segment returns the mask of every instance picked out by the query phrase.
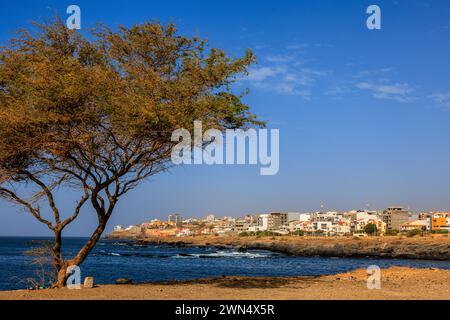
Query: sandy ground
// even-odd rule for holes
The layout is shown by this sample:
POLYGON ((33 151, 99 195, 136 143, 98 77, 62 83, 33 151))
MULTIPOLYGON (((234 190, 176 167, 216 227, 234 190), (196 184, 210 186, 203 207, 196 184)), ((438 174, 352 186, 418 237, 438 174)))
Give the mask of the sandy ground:
POLYGON ((355 300, 380 299, 384 300, 417 299, 439 299, 450 300, 450 270, 428 269, 412 269, 395 267, 381 271, 381 290, 367 290, 367 270, 358 270, 348 273, 330 276, 286 278, 253 278, 233 277, 199 280, 187 282, 155 284, 120 285, 104 285, 91 289, 72 290, 62 289, 35 291, 20 291, 0 292, 0 300, 9 299, 21 300, 25 299, 92 300, 108 300, 112 299, 123 300, 283 300, 355 300))

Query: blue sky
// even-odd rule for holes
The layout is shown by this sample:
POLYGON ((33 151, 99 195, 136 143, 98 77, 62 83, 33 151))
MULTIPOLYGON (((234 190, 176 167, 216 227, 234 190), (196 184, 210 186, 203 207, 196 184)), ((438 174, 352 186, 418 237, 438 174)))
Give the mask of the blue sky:
MULTIPOLYGON (((450 210, 450 1, 323 1, 79 1, 34 0, 3 3, 0 12, 0 40, 3 44, 16 29, 30 26, 31 21, 50 17, 56 10, 64 19, 67 6, 77 3, 82 9, 82 28, 90 28, 100 21, 112 27, 122 24, 129 26, 147 20, 174 21, 183 34, 208 38, 211 46, 220 47, 236 57, 252 47, 259 61, 252 69, 249 78, 239 83, 237 89, 250 88, 250 93, 245 99, 260 117, 269 121, 270 128, 280 128, 280 173, 275 176, 260 176, 258 166, 193 166, 179 167, 153 178, 122 199, 109 227, 118 224, 131 224, 154 218, 164 218, 172 211, 188 217, 214 213, 218 215, 238 215, 276 210, 297 211, 316 211, 323 202, 326 208, 340 210, 370 207, 380 209, 393 204, 400 204, 415 210, 450 210), (373 3, 379 5, 382 12, 382 30, 368 30, 366 26, 366 8, 373 3)), ((46 235, 46 230, 25 213, 4 202, 0 202, 0 235, 46 235)), ((95 224, 95 215, 87 209, 77 223, 65 235, 88 235, 95 224)), ((60 204, 70 211, 73 194, 59 193, 60 204)))

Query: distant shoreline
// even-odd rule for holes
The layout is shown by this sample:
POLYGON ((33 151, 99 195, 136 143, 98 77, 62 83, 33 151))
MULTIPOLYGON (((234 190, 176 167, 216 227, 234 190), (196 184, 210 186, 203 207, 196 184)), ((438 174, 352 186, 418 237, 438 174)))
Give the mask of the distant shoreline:
POLYGON ((450 238, 443 236, 434 236, 425 237, 406 238, 398 237, 370 237, 359 239, 350 238, 298 237, 255 238, 239 237, 222 237, 204 236, 179 238, 139 238, 107 237, 107 239, 128 240, 150 244, 165 244, 177 246, 210 246, 235 248, 242 251, 249 250, 264 250, 296 256, 313 256, 355 258, 382 258, 450 261, 450 238))

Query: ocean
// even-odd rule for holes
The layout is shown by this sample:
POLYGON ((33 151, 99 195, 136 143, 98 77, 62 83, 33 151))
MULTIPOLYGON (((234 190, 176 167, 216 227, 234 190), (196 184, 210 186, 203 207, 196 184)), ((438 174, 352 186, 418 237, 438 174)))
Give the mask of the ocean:
MULTIPOLYGON (((81 266, 81 277, 93 276, 97 284, 112 284, 119 278, 129 278, 135 283, 183 280, 236 275, 243 276, 310 276, 341 273, 359 268, 366 268, 372 265, 377 265, 382 268, 393 266, 403 266, 419 268, 433 268, 450 269, 450 261, 437 261, 394 259, 307 257, 296 257, 265 251, 250 250, 244 253, 233 249, 220 249, 212 247, 185 247, 181 248, 165 245, 138 245, 127 241, 107 240, 101 240, 88 258, 81 266)), ((23 253, 31 248, 30 243, 34 240, 46 240, 42 238, 8 237, 0 237, 0 290, 26 289, 30 285, 23 280, 33 277, 35 268, 31 263, 32 258, 23 253)), ((64 238, 65 255, 70 256, 76 253, 87 240, 83 238, 64 238)))

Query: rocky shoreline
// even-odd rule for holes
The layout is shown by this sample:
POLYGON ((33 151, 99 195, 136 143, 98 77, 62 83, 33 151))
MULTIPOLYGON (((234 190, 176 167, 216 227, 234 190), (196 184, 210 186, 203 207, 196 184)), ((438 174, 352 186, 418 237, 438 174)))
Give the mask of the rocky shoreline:
POLYGON ((266 250, 289 255, 304 256, 343 257, 341 258, 355 257, 364 258, 368 257, 431 260, 450 261, 450 240, 444 237, 416 238, 411 238, 383 237, 359 239, 347 238, 280 238, 275 240, 271 239, 248 239, 236 237, 230 238, 210 237, 206 238, 198 237, 188 237, 190 238, 175 239, 165 238, 132 240, 140 243, 151 244, 163 244, 177 246, 181 247, 186 246, 212 246, 220 248, 235 248, 241 251, 252 250, 266 250))

